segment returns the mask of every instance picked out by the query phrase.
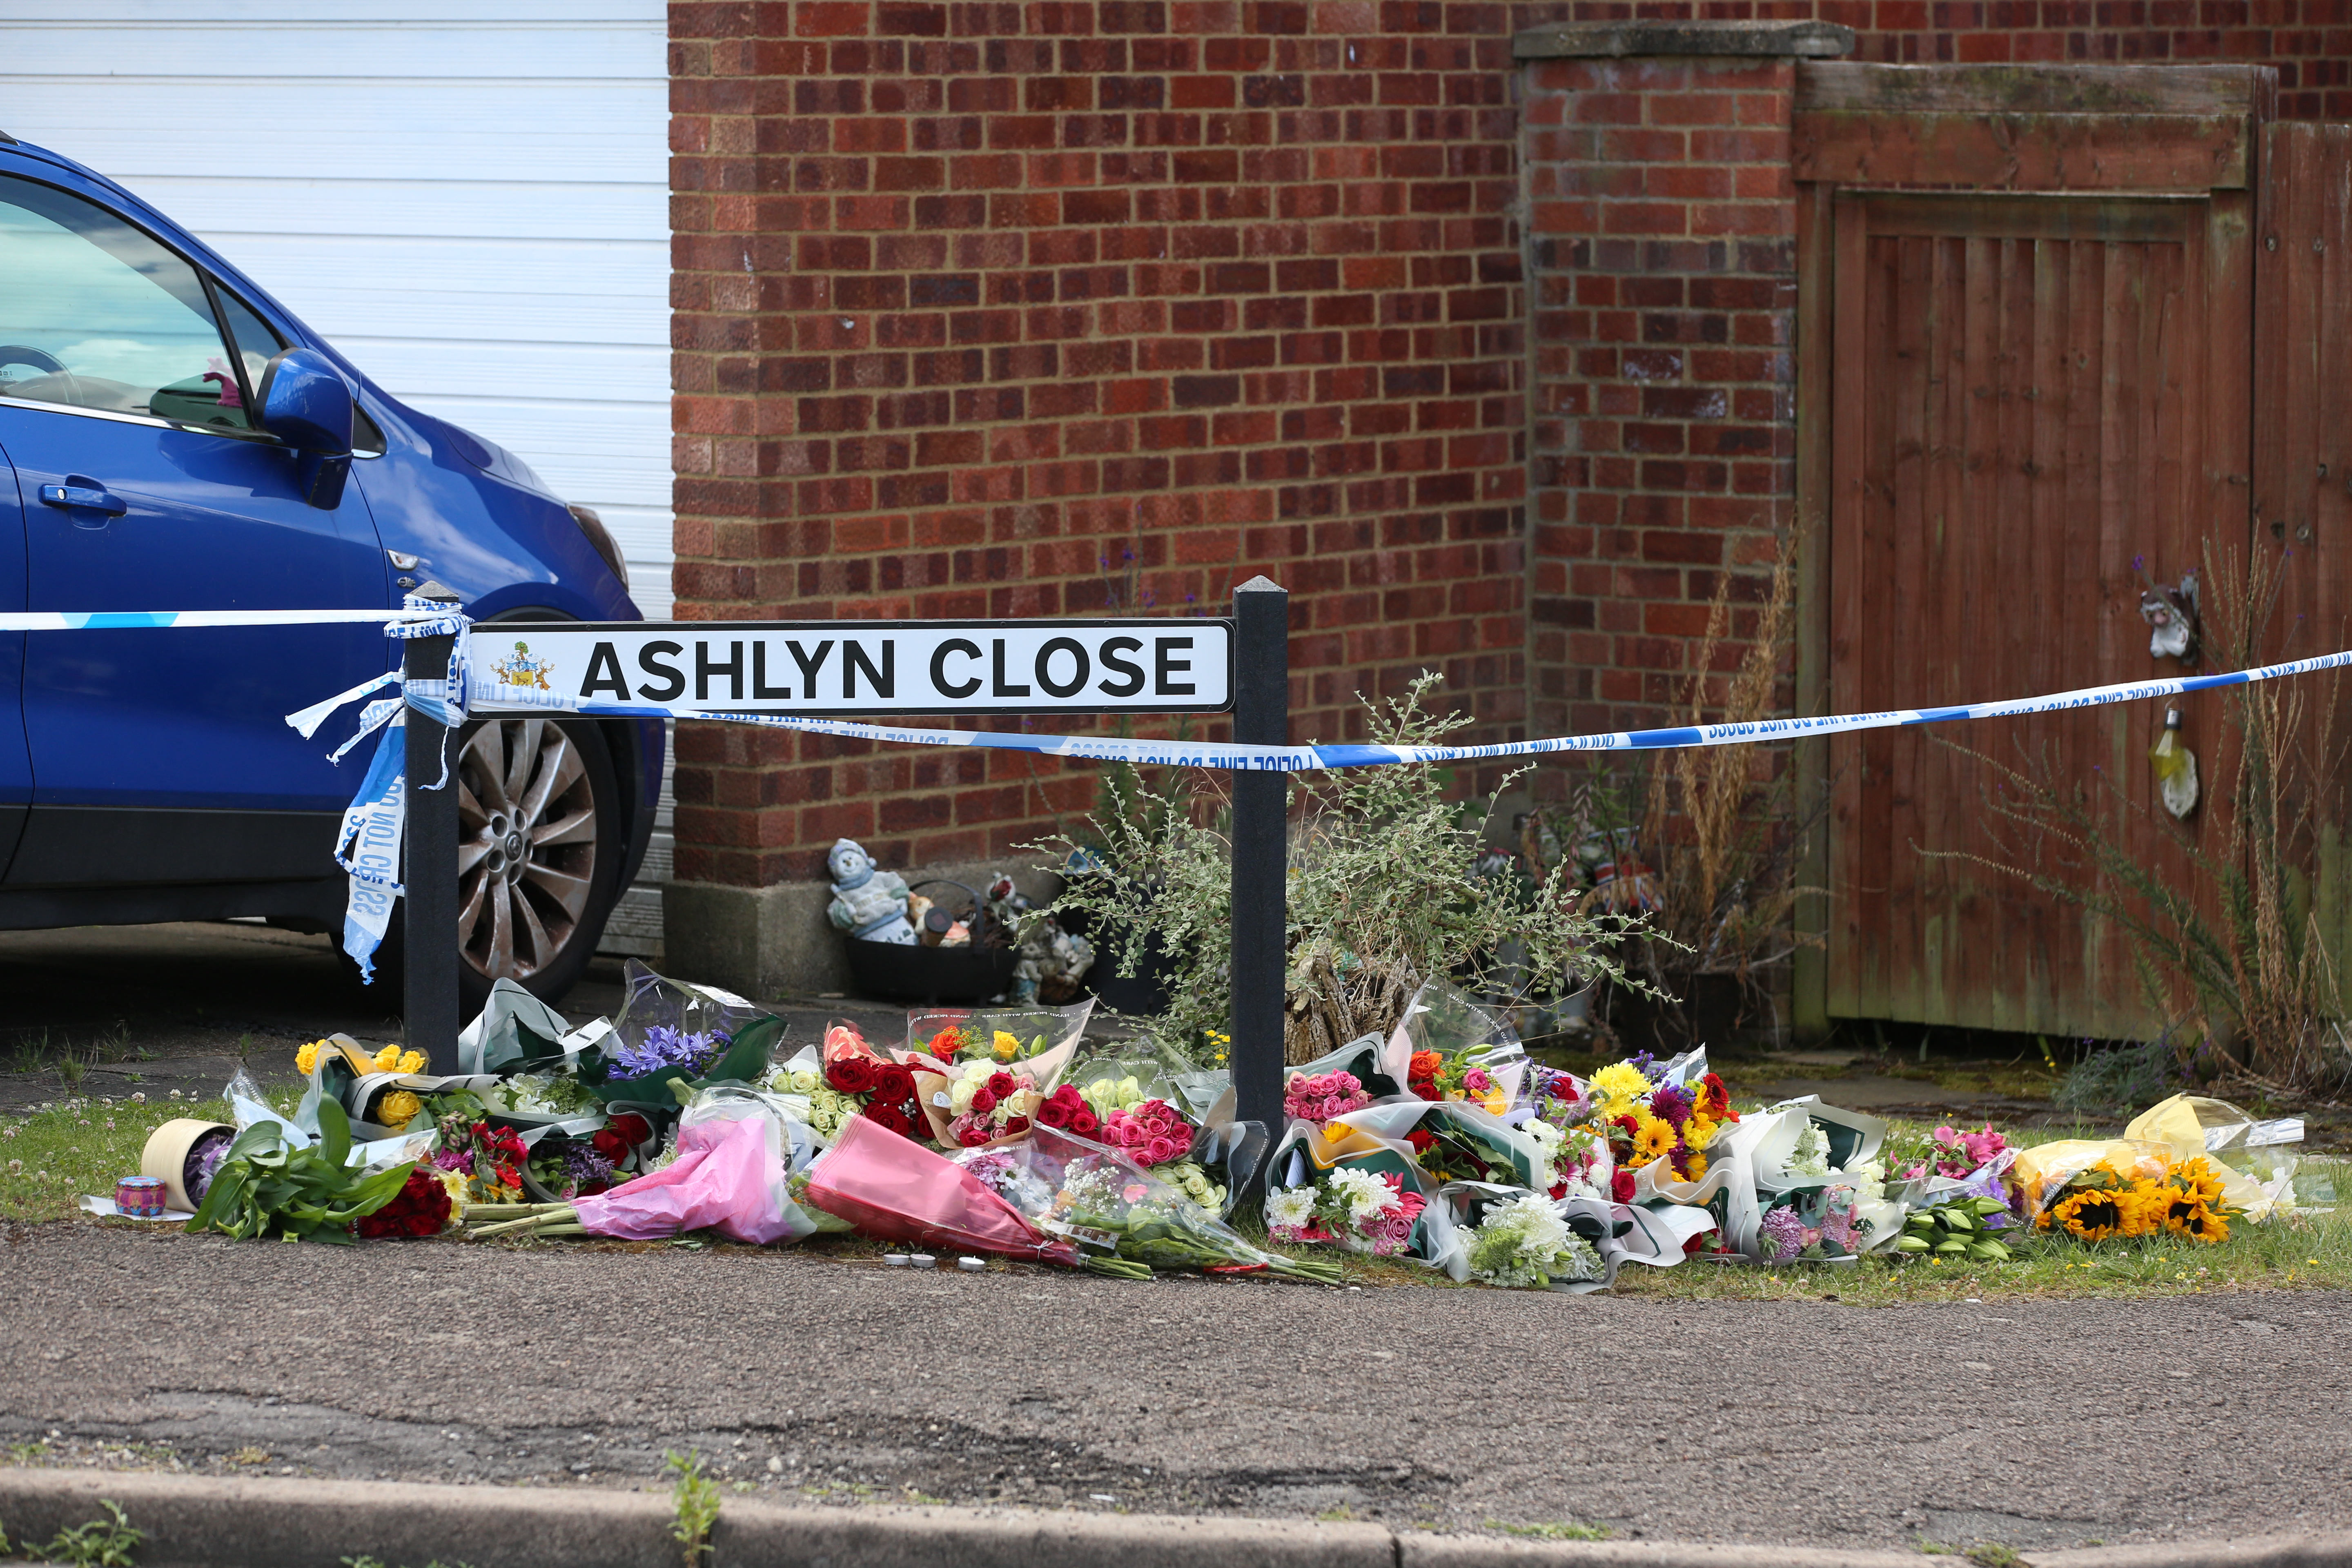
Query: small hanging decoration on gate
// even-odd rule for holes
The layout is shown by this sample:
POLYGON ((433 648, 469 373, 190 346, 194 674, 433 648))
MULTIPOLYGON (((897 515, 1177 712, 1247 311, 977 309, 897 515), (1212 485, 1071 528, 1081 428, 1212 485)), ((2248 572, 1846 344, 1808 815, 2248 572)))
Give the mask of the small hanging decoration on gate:
MULTIPOLYGON (((2139 612, 2151 626, 2150 654, 2152 658, 2172 657, 2187 665, 2196 662, 2199 635, 2198 575, 2193 569, 2184 574, 2178 586, 2156 584, 2143 588, 2139 612)), ((2135 568, 2139 569, 2145 557, 2135 557, 2135 568)))
POLYGON ((2149 753, 2164 809, 2177 820, 2185 820, 2195 809, 2200 797, 2196 758, 2181 739, 2182 713, 2179 708, 2167 708, 2163 733, 2149 753))

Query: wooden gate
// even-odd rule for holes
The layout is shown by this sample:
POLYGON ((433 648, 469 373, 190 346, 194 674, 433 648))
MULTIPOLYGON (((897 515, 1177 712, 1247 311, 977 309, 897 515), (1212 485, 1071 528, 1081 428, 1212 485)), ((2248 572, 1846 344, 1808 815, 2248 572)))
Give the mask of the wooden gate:
MULTIPOLYGON (((2171 673, 2178 663, 2150 657, 2140 589, 2198 565, 2205 541, 2245 542, 2252 510, 2254 213, 2273 78, 2262 68, 1917 68, 1822 63, 1801 68, 1794 145, 1800 195, 1800 511, 1807 534, 1801 711, 1853 711, 1982 700, 2171 673)), ((2001 778, 1971 752, 2089 792, 2109 786, 2147 808, 2161 708, 2138 704, 1928 731, 1887 731, 1811 745, 1800 783, 1828 805, 1825 947, 1798 972, 1800 1026, 1846 1016, 2113 1038, 2157 1028, 2122 934, 1984 863, 2017 864, 2018 835, 1995 839, 1985 798, 2001 778)), ((2185 874, 2184 857, 2153 818, 2126 812, 2136 858, 2162 875, 2185 874)), ((2188 701, 2188 738, 2210 769, 2221 726, 2218 697, 2188 701)), ((2063 845, 2028 844, 2042 868, 2074 875, 2063 845)), ((2210 848, 2221 840, 2210 809, 2189 827, 2210 848)))

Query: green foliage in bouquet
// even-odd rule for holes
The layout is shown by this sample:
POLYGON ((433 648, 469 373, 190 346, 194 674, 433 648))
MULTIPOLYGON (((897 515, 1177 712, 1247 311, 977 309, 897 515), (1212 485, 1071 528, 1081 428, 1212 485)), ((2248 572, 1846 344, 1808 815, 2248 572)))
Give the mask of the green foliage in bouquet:
POLYGON ((382 1207, 400 1193, 414 1167, 412 1162, 373 1173, 344 1163, 352 1145, 348 1119, 338 1102, 323 1098, 318 1107, 320 1138, 316 1145, 297 1146, 289 1142, 276 1123, 257 1122, 238 1135, 228 1150, 188 1228, 192 1231, 216 1230, 240 1240, 268 1235, 283 1238, 349 1244, 352 1223, 382 1207))
POLYGON ((2005 1212, 2005 1205, 1991 1197, 1980 1197, 1950 1202, 1931 1209, 1916 1211, 1909 1215, 1904 1233, 1892 1245, 1897 1254, 1935 1255, 1952 1261, 2006 1262, 2012 1257, 2008 1248, 1983 1223, 1988 1216, 2005 1212))
MULTIPOLYGON (((1608 950, 1634 924, 1617 916, 1580 914, 1563 867, 1532 888, 1475 874, 1493 803, 1451 799, 1455 774, 1434 764, 1401 763, 1334 770, 1312 792, 1293 784, 1290 801, 1286 1054, 1293 1063, 1309 1061, 1367 1032, 1387 1033, 1424 979, 1446 974, 1474 988, 1496 985, 1516 999, 1574 991, 1596 976, 1621 974, 1608 950), (1513 942, 1516 963, 1499 956, 1513 942)), ((1205 1041, 1230 1029, 1230 811, 1222 774, 1154 787, 1138 775, 1123 775, 1113 808, 1077 837, 1030 847, 1073 858, 1053 914, 1085 913, 1121 939, 1102 960, 1131 974, 1152 940, 1175 962, 1170 1009, 1146 1027, 1150 1047, 1197 1060, 1205 1041)), ((1371 743, 1434 746, 1471 721, 1423 706, 1441 676, 1424 671, 1400 700, 1364 701, 1371 743)))

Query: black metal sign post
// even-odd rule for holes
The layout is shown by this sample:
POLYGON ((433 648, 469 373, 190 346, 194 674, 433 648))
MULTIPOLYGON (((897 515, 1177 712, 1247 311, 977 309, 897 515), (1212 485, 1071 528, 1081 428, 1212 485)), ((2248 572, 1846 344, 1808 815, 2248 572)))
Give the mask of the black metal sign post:
MULTIPOLYGON (((428 787, 441 777, 447 726, 411 707, 404 709, 404 1016, 407 1047, 426 1053, 431 1073, 446 1076, 457 1072, 457 1041, 459 1029, 458 939, 458 787, 454 750, 448 756, 450 778, 439 790, 428 787)), ((405 679, 439 680, 446 679, 454 637, 410 638, 404 645, 403 673, 405 679)), ((456 606, 460 598, 440 584, 428 583, 418 595, 456 606)))
MULTIPOLYGON (((1232 987, 1231 1066, 1237 1119, 1281 1126, 1286 952, 1286 772, 1240 770, 1234 774, 1231 883, 1232 987)), ((1288 744, 1287 592, 1261 574, 1235 590, 1234 735, 1236 744, 1288 744)))

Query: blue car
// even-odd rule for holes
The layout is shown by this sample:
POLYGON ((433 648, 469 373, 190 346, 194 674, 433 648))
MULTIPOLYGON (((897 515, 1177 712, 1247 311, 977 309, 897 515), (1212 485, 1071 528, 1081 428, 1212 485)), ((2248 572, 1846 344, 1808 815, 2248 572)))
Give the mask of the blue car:
MULTIPOLYGON (((92 170, 0 134, 0 611, 392 607, 423 582, 444 584, 500 639, 508 623, 637 620, 619 549, 591 510, 564 504, 513 454, 394 400, 259 288, 164 216, 92 170)), ((339 826, 373 744, 330 763, 330 733, 306 741, 282 716, 393 667, 392 644, 371 624, 230 629, 0 632, 0 929, 257 917, 297 930, 341 931, 346 886, 331 856, 339 826)), ((650 838, 664 757, 659 723, 531 719, 471 725, 459 752, 462 982, 468 1012, 501 976, 552 999, 579 977, 650 838)), ((396 1007, 400 986, 380 963, 374 993, 396 1007)))

